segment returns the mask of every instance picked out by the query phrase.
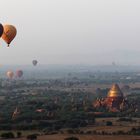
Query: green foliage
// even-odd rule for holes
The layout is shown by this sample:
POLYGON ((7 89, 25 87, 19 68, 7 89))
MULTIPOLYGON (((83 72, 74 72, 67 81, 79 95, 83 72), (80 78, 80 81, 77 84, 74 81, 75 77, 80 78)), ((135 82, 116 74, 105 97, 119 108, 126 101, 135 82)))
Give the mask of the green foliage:
POLYGON ((2 133, 1 136, 2 138, 7 139, 15 138, 14 134, 11 132, 4 132, 6 133, 2 133))
POLYGON ((65 140, 79 140, 79 138, 75 137, 69 137, 67 138, 63 139, 65 140))
POLYGON ((17 132, 17 138, 20 138, 22 136, 22 132, 17 132))
POLYGON ((112 126, 114 124, 110 121, 107 121, 106 124, 106 126, 112 126))
POLYGON ((27 140, 37 140, 37 135, 36 134, 32 134, 27 136, 27 140))

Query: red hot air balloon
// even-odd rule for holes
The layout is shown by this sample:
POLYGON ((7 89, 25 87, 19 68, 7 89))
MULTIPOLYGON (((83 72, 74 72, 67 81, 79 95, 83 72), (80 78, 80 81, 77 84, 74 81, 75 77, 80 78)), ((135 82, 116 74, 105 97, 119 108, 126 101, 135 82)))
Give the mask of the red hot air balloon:
POLYGON ((36 66, 38 62, 37 60, 33 60, 32 62, 34 66, 36 66))
POLYGON ((20 78, 23 76, 23 71, 21 70, 17 70, 16 72, 16 76, 20 78))
POLYGON ((4 29, 2 24, 0 24, 0 38, 2 36, 4 29))

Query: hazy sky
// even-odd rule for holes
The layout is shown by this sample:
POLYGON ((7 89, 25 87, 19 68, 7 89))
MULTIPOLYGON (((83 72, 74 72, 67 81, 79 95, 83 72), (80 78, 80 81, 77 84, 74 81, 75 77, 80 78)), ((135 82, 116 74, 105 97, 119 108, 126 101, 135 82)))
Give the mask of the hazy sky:
POLYGON ((101 64, 110 64, 114 61, 119 64, 140 64, 140 0, 0 0, 0 22, 3 24, 9 23, 15 25, 17 28, 18 33, 16 38, 12 43, 10 48, 7 48, 5 43, 2 39, 0 42, 0 64, 30 64, 33 59, 38 59, 41 64, 94 64, 92 65, 101 64))

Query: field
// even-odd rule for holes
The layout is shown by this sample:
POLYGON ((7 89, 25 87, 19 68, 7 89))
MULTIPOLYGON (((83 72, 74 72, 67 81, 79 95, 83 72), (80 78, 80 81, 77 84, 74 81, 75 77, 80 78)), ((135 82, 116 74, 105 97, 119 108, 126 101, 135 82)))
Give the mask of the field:
MULTIPOLYGON (((134 127, 136 128, 140 126, 140 118, 133 118, 133 121, 131 123, 126 121, 127 122, 122 121, 118 121, 119 118, 100 118, 96 119, 96 124, 92 126, 82 127, 84 128, 79 128, 79 130, 84 132, 84 134, 71 134, 67 133, 67 130, 69 129, 61 129, 62 132, 63 130, 63 134, 60 134, 60 131, 58 131, 58 134, 48 134, 48 135, 40 131, 41 132, 35 131, 21 131, 23 137, 19 139, 17 137, 16 140, 26 140, 26 136, 30 134, 41 134, 39 135, 37 140, 64 140, 65 138, 74 136, 78 138, 79 138, 79 140, 112 140, 140 140, 140 136, 130 135, 99 135, 88 133, 89 132, 94 132, 92 131, 100 132, 104 131, 108 133, 111 133, 121 131, 125 132, 129 131, 134 127), (114 124, 111 126, 107 126, 106 127, 105 122, 110 121, 114 124)), ((16 131, 13 131, 15 134, 16 136, 16 131)), ((3 131, 0 132, 1 134, 3 131)), ((15 139, 10 139, 13 140, 15 139)), ((74 128, 73 130, 75 130, 74 128)))
MULTIPOLYGON (((74 136, 78 138, 80 139, 78 140, 140 140, 140 136, 123 136, 125 135, 121 136, 105 136, 91 135, 70 135, 66 134, 64 135, 59 134, 55 135, 47 135, 38 137, 38 140, 63 140, 68 137, 74 136)), ((15 139, 18 140, 26 140, 26 138, 21 138, 19 139, 15 139)), ((12 139, 10 140, 15 140, 13 139, 12 139)))

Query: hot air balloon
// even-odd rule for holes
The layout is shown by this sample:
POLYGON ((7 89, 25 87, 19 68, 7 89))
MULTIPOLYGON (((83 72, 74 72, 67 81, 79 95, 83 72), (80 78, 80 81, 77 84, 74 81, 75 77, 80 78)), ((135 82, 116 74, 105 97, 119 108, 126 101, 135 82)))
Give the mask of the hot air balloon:
POLYGON ((4 30, 2 36, 2 38, 8 45, 9 48, 9 45, 11 42, 15 37, 17 33, 17 32, 16 28, 12 25, 5 25, 3 26, 4 30))
POLYGON ((33 60, 32 62, 34 66, 36 66, 38 62, 37 60, 33 60))
POLYGON ((21 70, 17 70, 16 72, 16 76, 20 78, 23 76, 23 71, 21 70))
POLYGON ((6 74, 9 79, 12 79, 14 75, 15 74, 11 71, 7 71, 7 73, 6 74))
POLYGON ((2 36, 4 29, 2 24, 0 24, 0 38, 2 36))

